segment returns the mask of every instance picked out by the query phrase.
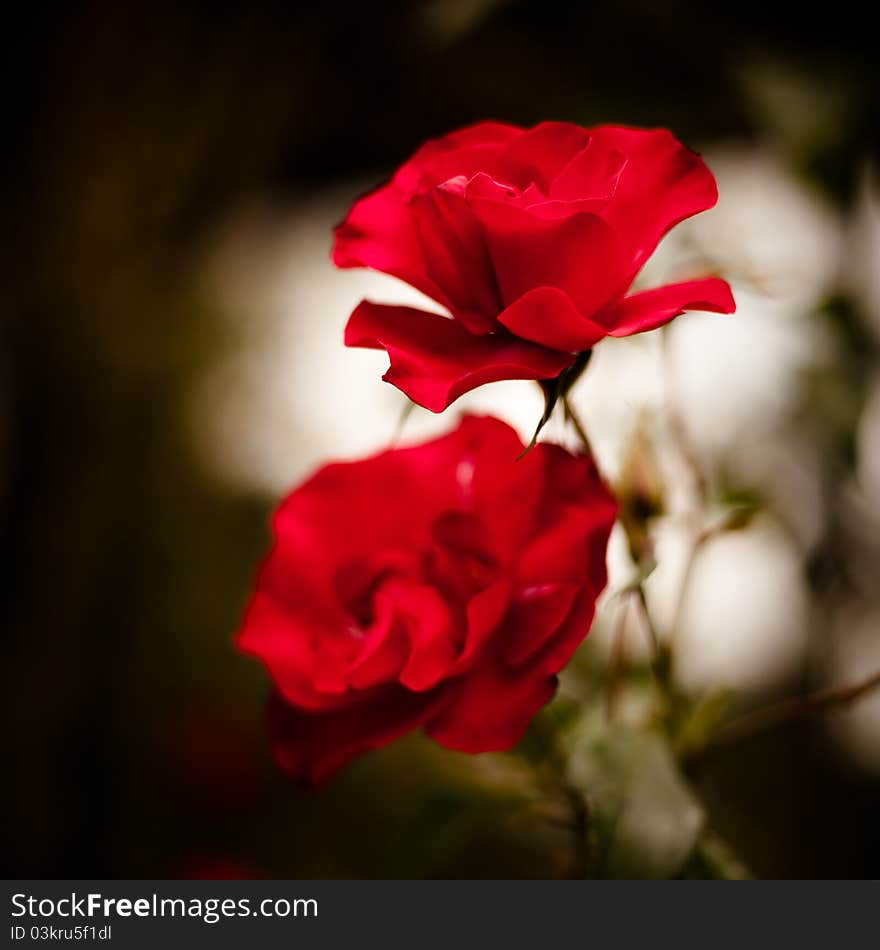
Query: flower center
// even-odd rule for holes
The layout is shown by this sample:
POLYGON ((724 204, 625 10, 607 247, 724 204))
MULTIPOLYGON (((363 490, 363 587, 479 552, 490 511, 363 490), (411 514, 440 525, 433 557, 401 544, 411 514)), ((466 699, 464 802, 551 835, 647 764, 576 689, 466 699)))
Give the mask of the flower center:
POLYGON ((426 554, 426 573, 432 584, 448 597, 462 603, 487 586, 496 578, 499 568, 498 559, 488 543, 485 527, 479 517, 471 513, 447 512, 436 519, 432 527, 432 542, 426 554))
POLYGON ((334 585, 340 601, 353 620, 350 632, 356 636, 363 636, 376 620, 376 601, 380 593, 393 595, 394 589, 408 586, 418 581, 421 572, 418 557, 411 553, 393 550, 346 563, 335 574, 334 585))

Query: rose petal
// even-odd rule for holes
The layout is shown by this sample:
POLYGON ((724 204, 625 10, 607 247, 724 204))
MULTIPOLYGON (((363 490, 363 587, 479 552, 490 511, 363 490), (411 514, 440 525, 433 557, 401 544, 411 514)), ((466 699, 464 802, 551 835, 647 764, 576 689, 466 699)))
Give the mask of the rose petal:
POLYGON ((457 660, 457 633, 452 615, 437 591, 427 585, 417 585, 403 592, 398 599, 396 606, 398 613, 404 617, 409 641, 409 656, 397 679, 402 685, 414 691, 423 691, 431 688, 447 676, 457 660))
POLYGON ((504 332, 478 337, 451 319, 409 307, 376 304, 364 300, 351 315, 345 333, 345 343, 349 346, 386 350, 390 358, 390 368, 383 377, 409 396, 413 401, 434 412, 440 412, 462 394, 486 383, 507 379, 542 379, 554 377, 574 360, 571 355, 520 341, 504 332))
POLYGON ((507 750, 520 740, 535 713, 552 698, 556 688, 556 678, 528 671, 513 671, 497 662, 483 662, 476 670, 450 684, 443 702, 425 725, 425 732, 440 744, 448 748, 470 753, 507 750))
POLYGON ((625 297, 603 312, 599 317, 611 336, 621 337, 652 330, 663 325, 684 312, 694 310, 728 314, 735 312, 736 306, 729 285, 721 278, 708 278, 669 285, 640 292, 625 297))
POLYGON ((472 598, 467 606, 468 629, 466 642, 460 658, 459 666, 467 666, 480 651, 495 631, 507 611, 510 593, 510 584, 506 581, 499 581, 472 598))
POLYGON ((666 129, 645 130, 621 127, 603 126, 591 130, 591 149, 596 149, 596 155, 622 153, 628 159, 618 179, 613 198, 602 213, 605 219, 615 228, 626 250, 627 284, 654 250, 662 237, 675 225, 686 218, 712 207, 717 202, 717 187, 713 176, 699 155, 686 148, 666 129))
POLYGON ((497 327, 495 316, 501 308, 494 272, 482 228, 474 216, 463 194, 458 194, 446 187, 440 186, 414 198, 410 205, 417 232, 421 241, 428 276, 447 296, 457 319, 473 333, 487 333, 497 327))
POLYGON ((518 337, 561 351, 576 352, 588 349, 607 335, 607 331, 597 323, 581 315, 565 292, 554 287, 540 287, 525 293, 500 313, 498 321, 518 337))
POLYGON ((455 504, 458 492, 453 475, 463 444, 457 431, 425 444, 380 453, 354 463, 332 463, 323 467, 285 499, 273 519, 274 545, 258 581, 290 609, 313 603, 324 616, 331 605, 340 601, 340 570, 366 558, 372 562, 386 551, 413 552, 438 513, 455 504), (388 513, 399 508, 408 512, 407 518, 388 518, 388 513))
POLYGON ((473 505, 485 527, 486 533, 502 566, 509 565, 526 540, 534 531, 536 515, 544 495, 548 490, 545 452, 543 446, 536 446, 525 457, 519 458, 524 447, 520 439, 509 427, 505 426, 505 431, 491 441, 484 439, 475 445, 473 459, 473 505))
POLYGON ((606 575, 605 548, 613 520, 611 516, 616 509, 610 504, 606 506, 586 507, 569 504, 559 506, 558 515, 552 526, 533 539, 523 552, 518 565, 517 577, 523 585, 560 581, 583 584, 587 574, 598 591, 604 587, 606 575))
POLYGON ((344 220, 334 228, 334 243, 331 255, 332 262, 341 269, 364 267, 385 273, 404 281, 444 306, 451 307, 451 302, 444 291, 428 275, 417 231, 405 197, 394 184, 386 184, 357 200, 344 220))
MULTIPOLYGON (((414 169, 406 179, 410 200, 452 181, 466 181, 478 173, 498 174, 499 168, 499 160, 504 144, 498 143, 472 145, 460 148, 437 151, 433 151, 420 161, 417 176, 414 169)), ((399 182, 399 177, 395 175, 395 183, 399 182)))
POLYGON ((518 203, 527 208, 534 217, 553 220, 572 216, 579 213, 593 213, 601 217, 602 212, 607 204, 607 198, 581 198, 569 200, 543 200, 536 202, 531 202, 523 200, 518 203))
POLYGON ((585 454, 572 453, 553 443, 543 443, 539 448, 545 460, 546 472, 545 479, 547 484, 553 486, 553 492, 545 492, 545 505, 542 515, 542 522, 546 523, 551 511, 559 505, 572 504, 595 508, 603 520, 613 520, 616 515, 616 502, 601 477, 593 459, 585 454))
POLYGON ((618 242, 612 229, 603 219, 592 213, 580 213, 560 218, 542 218, 525 209, 491 199, 473 197, 470 202, 484 226, 503 301, 509 306, 530 290, 549 286, 564 290, 581 314, 590 316, 620 289, 620 264, 618 242))
POLYGON ((261 660, 278 687, 290 701, 309 709, 321 709, 337 703, 347 687, 341 672, 334 682, 321 684, 327 688, 317 689, 315 678, 318 660, 313 645, 315 637, 326 633, 332 636, 338 611, 331 610, 326 616, 319 610, 308 613, 309 604, 304 604, 304 610, 298 613, 290 613, 273 597, 258 589, 247 608, 241 628, 236 638, 236 645, 243 652, 261 660))
POLYGON ((494 157, 502 151, 506 142, 521 134, 520 128, 502 123, 482 122, 428 142, 400 167, 391 180, 357 200, 344 220, 334 229, 335 239, 331 257, 336 266, 342 268, 367 267, 401 279, 452 311, 453 304, 445 285, 429 275, 410 203, 413 197, 456 175, 470 176, 493 167, 494 157))
POLYGON ((567 583, 555 583, 539 585, 521 589, 514 598, 504 622, 504 638, 503 649, 507 662, 515 667, 523 665, 534 657, 560 628, 568 616, 579 592, 578 585, 567 583))
POLYGON ((520 552, 515 573, 521 587, 558 582, 570 582, 582 586, 587 583, 598 596, 606 582, 606 550, 608 538, 617 515, 618 505, 612 494, 604 484, 592 459, 583 455, 573 455, 557 445, 544 443, 540 447, 546 468, 544 482, 554 490, 544 493, 542 505, 536 517, 537 532, 520 552))
POLYGON ((274 757, 283 771, 300 784, 313 789, 323 784, 350 760, 361 753, 384 746, 421 725, 431 714, 443 693, 437 692, 413 693, 399 686, 391 685, 361 694, 354 705, 321 713, 308 713, 291 706, 276 694, 271 697, 269 711, 269 728, 274 757))
POLYGON ((393 181, 408 198, 459 174, 471 175, 480 170, 486 170, 490 167, 485 160, 501 152, 506 144, 522 134, 522 128, 511 124, 485 120, 425 142, 395 173, 393 181))
POLYGON ((588 131, 574 124, 562 122, 542 122, 511 140, 498 160, 507 180, 524 190, 531 183, 535 183, 545 194, 549 194, 551 183, 556 176, 578 152, 584 149, 591 137, 588 131))
POLYGON ((591 198, 606 201, 611 198, 615 191, 621 174, 627 163, 627 158, 624 152, 606 146, 591 135, 588 145, 574 156, 553 180, 549 190, 549 197, 554 200, 567 202, 591 198))
MULTIPOLYGON (((524 542, 534 531, 535 514, 546 490, 546 457, 549 446, 537 446, 523 458, 519 458, 524 447, 520 438, 509 425, 491 417, 466 415, 461 424, 461 452, 457 466, 458 502, 459 509, 473 514, 460 528, 468 528, 475 537, 462 534, 460 550, 465 550, 464 542, 471 543, 471 549, 485 555, 484 560, 497 562, 502 568, 509 564, 524 542)), ((436 537, 438 524, 449 531, 449 515, 444 515, 435 525, 436 537)), ((455 551, 455 546, 447 543, 444 547, 451 553, 455 551)), ((446 533, 446 542, 453 539, 446 533)))
POLYGON ((358 644, 361 650, 345 670, 345 677, 351 689, 360 691, 391 681, 398 677, 406 662, 409 652, 408 638, 402 624, 398 622, 395 603, 389 597, 377 596, 376 601, 376 621, 358 644))
POLYGON ((537 653, 530 658, 529 663, 534 669, 542 671, 546 675, 556 674, 563 669, 590 632, 596 608, 596 600, 604 584, 598 589, 589 584, 581 590, 569 612, 560 625, 541 645, 537 653))

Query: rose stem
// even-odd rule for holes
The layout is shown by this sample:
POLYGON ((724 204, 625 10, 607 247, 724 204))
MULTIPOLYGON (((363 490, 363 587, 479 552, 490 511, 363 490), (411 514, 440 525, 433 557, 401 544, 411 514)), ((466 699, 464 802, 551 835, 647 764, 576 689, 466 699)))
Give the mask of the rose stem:
POLYGON ((741 741, 794 720, 828 710, 844 707, 854 702, 880 685, 880 669, 858 682, 816 691, 807 695, 781 701, 739 716, 720 728, 712 745, 741 741))

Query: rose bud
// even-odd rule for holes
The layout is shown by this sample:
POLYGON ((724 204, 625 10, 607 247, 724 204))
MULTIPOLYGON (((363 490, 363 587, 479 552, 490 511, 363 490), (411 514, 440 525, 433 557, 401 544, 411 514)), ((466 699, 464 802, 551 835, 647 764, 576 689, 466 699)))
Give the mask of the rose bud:
POLYGON ((369 267, 403 280, 448 310, 447 317, 410 307, 364 301, 352 312, 344 337, 348 346, 387 350, 391 365, 384 377, 425 408, 439 413, 464 392, 501 379, 553 379, 605 336, 621 337, 657 328, 688 309, 731 313, 736 308, 728 284, 714 276, 628 294, 633 280, 664 234, 680 221, 713 206, 717 199, 716 181, 700 157, 683 146, 670 132, 608 126, 586 129, 563 122, 545 122, 527 130, 509 124, 483 122, 425 143, 386 183, 358 200, 336 231, 332 259, 339 268, 369 267))
POLYGON ((306 785, 319 785, 357 754, 383 745, 419 727, 444 747, 472 753, 508 749, 520 739, 532 717, 554 694, 557 674, 590 630, 596 598, 606 584, 606 548, 617 507, 589 458, 542 443, 517 463, 523 445, 513 429, 497 419, 470 416, 451 434, 413 447, 393 449, 363 460, 326 465, 287 497, 273 517, 273 546, 260 571, 236 644, 264 662, 274 685, 269 721, 275 757, 285 772, 306 785))

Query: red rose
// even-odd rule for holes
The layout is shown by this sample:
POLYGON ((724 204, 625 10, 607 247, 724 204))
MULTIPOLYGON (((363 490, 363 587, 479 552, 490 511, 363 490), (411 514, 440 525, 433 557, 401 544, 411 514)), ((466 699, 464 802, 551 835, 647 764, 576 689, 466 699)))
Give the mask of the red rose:
POLYGON ((309 785, 318 785, 357 754, 383 745, 420 726, 442 746, 473 753, 508 748, 518 741, 533 715, 554 694, 555 677, 590 630, 596 598, 606 584, 605 549, 617 508, 590 460, 543 443, 517 463, 522 444, 510 426, 491 418, 467 417, 453 433, 418 446, 387 451, 362 461, 327 465, 287 497, 274 517, 274 545, 263 565, 237 641, 239 648, 265 662, 275 686, 271 718, 275 755, 286 772, 309 785))
POLYGON ((387 350, 391 365, 385 377, 416 402, 437 413, 462 394, 484 383, 505 379, 550 379, 572 364, 575 353, 589 349, 607 335, 624 336, 656 328, 688 309, 731 313, 736 308, 728 285, 717 277, 688 281, 625 296, 635 277, 664 234, 677 223, 716 204, 717 192, 714 178, 699 156, 685 148, 667 131, 604 126, 588 130, 568 123, 546 122, 528 130, 501 123, 484 122, 426 143, 395 173, 391 181, 357 201, 335 233, 333 260, 338 267, 369 267, 400 278, 448 309, 452 319, 409 307, 362 302, 352 314, 345 332, 346 345, 387 350))

